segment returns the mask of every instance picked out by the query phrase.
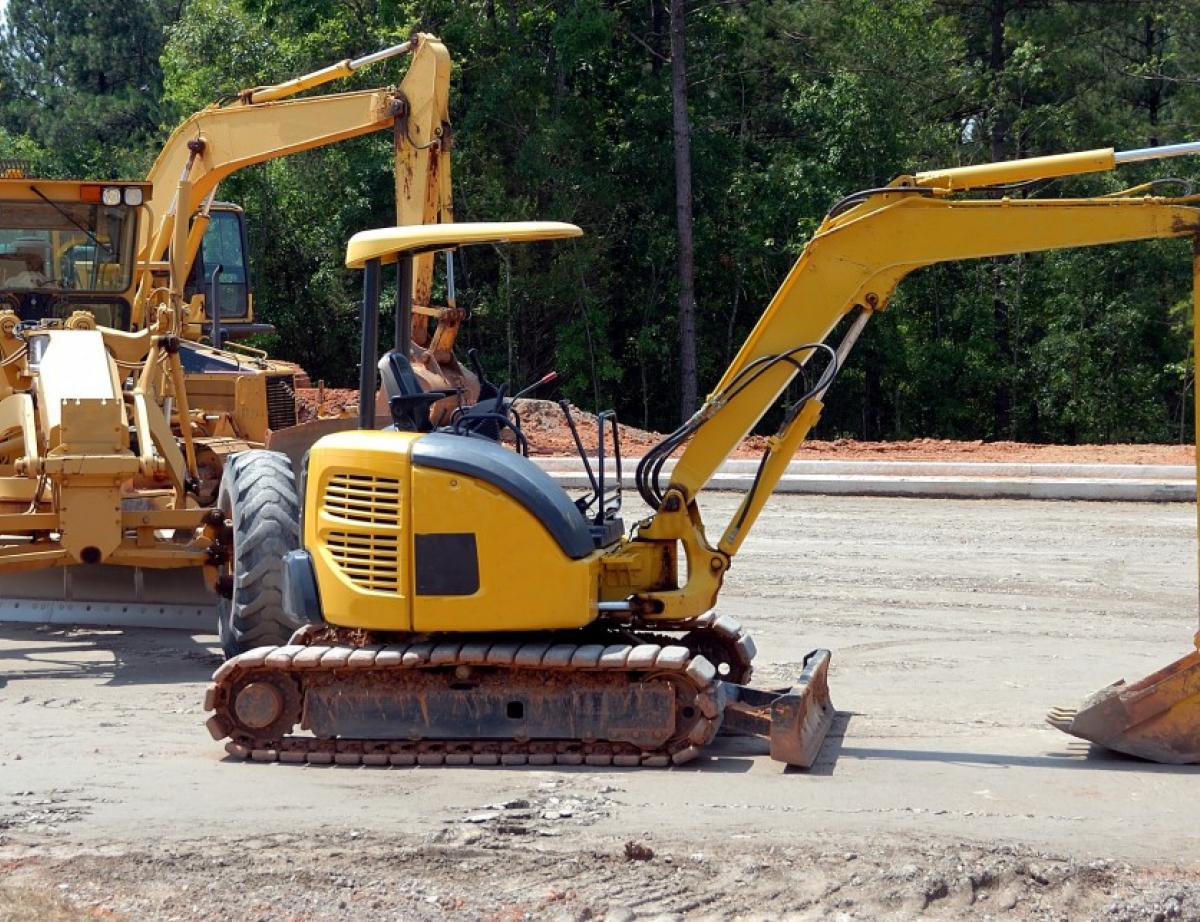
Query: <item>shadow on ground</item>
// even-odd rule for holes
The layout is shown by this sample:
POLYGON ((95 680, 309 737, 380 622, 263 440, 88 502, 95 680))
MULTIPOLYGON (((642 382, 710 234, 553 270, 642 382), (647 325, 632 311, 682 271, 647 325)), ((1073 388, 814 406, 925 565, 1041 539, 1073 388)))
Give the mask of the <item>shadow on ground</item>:
POLYGON ((0 623, 0 687, 34 679, 80 679, 99 680, 111 685, 161 684, 172 682, 204 682, 222 661, 213 638, 175 630, 101 628, 0 623))

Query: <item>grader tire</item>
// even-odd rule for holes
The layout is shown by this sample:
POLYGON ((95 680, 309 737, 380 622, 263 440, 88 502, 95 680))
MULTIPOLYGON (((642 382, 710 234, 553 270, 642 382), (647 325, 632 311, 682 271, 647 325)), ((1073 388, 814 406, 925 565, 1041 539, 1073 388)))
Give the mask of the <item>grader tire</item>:
POLYGON ((251 450, 234 455, 223 472, 218 495, 218 507, 232 525, 233 543, 229 569, 232 580, 232 598, 219 598, 217 607, 219 638, 225 657, 230 658, 257 646, 285 644, 299 624, 285 613, 282 606, 282 556, 299 547, 300 503, 289 459, 283 454, 261 450, 251 450))

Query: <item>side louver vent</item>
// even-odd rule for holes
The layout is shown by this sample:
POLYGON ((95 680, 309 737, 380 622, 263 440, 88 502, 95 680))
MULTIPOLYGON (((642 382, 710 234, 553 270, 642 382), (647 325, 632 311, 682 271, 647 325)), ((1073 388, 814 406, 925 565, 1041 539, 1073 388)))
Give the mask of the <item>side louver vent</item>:
POLYGON ((276 431, 296 426, 298 422, 294 378, 289 375, 272 375, 267 377, 266 385, 268 424, 269 429, 276 431))
POLYGON ((398 588, 398 536, 333 532, 326 537, 326 545, 333 560, 353 583, 363 589, 385 592, 396 592, 398 588))
POLYGON ((324 507, 328 515, 359 524, 394 528, 400 525, 400 499, 399 480, 392 478, 376 477, 372 475, 342 473, 331 476, 325 488, 324 507))
POLYGON ((360 473, 334 473, 326 482, 323 499, 323 511, 326 518, 340 524, 325 534, 324 541, 332 560, 351 582, 362 589, 380 592, 399 592, 401 501, 399 479, 360 473))

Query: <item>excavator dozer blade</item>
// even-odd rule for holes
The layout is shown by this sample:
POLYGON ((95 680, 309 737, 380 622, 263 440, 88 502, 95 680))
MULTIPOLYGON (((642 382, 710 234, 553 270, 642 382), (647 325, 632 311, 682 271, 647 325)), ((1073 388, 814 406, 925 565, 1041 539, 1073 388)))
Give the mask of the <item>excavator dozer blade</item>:
POLYGON ((316 441, 327 435, 351 429, 357 428, 357 418, 321 418, 269 433, 266 445, 268 450, 282 453, 288 457, 298 482, 301 476, 304 455, 316 441))
POLYGON ((726 703, 721 732, 730 735, 758 736, 769 741, 771 759, 807 769, 815 763, 836 713, 831 701, 828 684, 828 671, 831 655, 828 649, 816 649, 806 656, 801 674, 792 687, 778 691, 768 691, 730 683, 725 683, 726 703))
POLYGON ((1128 684, 1121 680, 1092 695, 1077 709, 1054 708, 1047 717, 1047 722, 1061 731, 1117 751, 1155 762, 1171 764, 1200 763, 1200 650, 1189 654, 1135 683, 1128 684))

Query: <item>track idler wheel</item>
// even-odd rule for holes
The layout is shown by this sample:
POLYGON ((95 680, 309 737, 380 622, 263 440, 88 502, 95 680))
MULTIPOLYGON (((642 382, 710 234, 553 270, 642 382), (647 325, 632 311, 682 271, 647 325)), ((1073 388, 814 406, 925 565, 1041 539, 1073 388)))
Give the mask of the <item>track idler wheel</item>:
POLYGON ((301 713, 301 694, 294 679, 282 673, 262 671, 248 676, 239 681, 230 689, 226 714, 231 726, 229 735, 235 740, 251 742, 258 746, 279 742, 299 721, 301 713))
MULTIPOLYGON (((682 637, 675 638, 664 635, 654 635, 655 641, 670 644, 681 644, 695 656, 702 656, 715 667, 718 680, 744 685, 750 681, 753 671, 752 662, 756 652, 756 647, 751 637, 738 621, 731 616, 711 611, 693 620, 670 626, 674 629, 685 631, 682 637)), ((657 625, 647 624, 642 628, 652 628, 657 625)))

